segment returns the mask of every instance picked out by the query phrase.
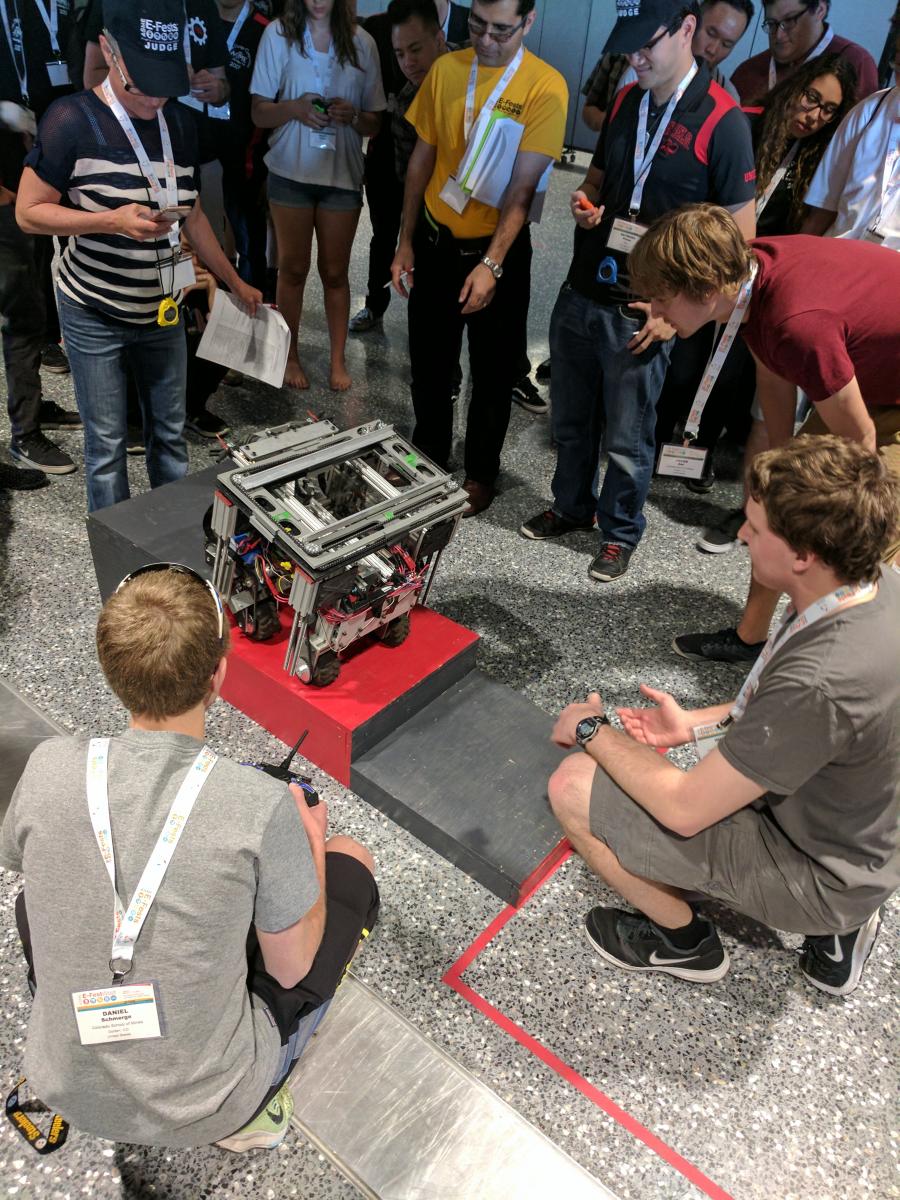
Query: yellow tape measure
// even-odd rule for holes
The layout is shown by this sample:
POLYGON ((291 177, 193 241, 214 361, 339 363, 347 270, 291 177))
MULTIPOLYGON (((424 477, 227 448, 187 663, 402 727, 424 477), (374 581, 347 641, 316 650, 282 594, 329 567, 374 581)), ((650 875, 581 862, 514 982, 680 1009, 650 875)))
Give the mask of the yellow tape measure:
POLYGON ((157 318, 157 325, 164 327, 173 326, 178 324, 180 319, 178 306, 172 297, 165 297, 161 302, 159 306, 157 318))

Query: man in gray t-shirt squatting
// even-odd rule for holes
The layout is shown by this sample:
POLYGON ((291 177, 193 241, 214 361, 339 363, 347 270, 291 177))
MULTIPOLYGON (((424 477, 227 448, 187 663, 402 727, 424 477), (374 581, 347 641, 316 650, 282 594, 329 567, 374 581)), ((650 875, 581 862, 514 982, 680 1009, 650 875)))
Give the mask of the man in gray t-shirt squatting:
POLYGON ((900 884, 898 821, 900 746, 900 574, 879 564, 900 524, 897 488, 882 461, 861 446, 830 435, 798 438, 754 460, 742 539, 748 544, 754 580, 791 598, 787 621, 768 643, 735 703, 684 712, 671 695, 641 685, 653 707, 618 709, 625 733, 609 725, 597 693, 562 711, 553 733, 554 742, 585 751, 566 758, 548 783, 551 804, 574 848, 603 880, 638 912, 596 906, 585 917, 587 936, 605 960, 632 971, 654 970, 702 983, 722 979, 730 962, 713 924, 699 915, 686 894, 701 893, 776 929, 806 934, 799 966, 808 982, 831 995, 845 995, 856 987, 880 925, 879 908, 900 884), (695 742, 702 760, 684 772, 654 751, 695 742))
POLYGON ((25 768, 0 831, 0 866, 25 876, 15 909, 34 994, 23 1069, 33 1094, 79 1129, 115 1141, 183 1147, 215 1143, 233 1151, 276 1146, 285 1136, 293 1104, 286 1079, 329 1004, 355 949, 377 920, 378 898, 371 855, 350 837, 326 837, 327 806, 308 807, 301 789, 204 751, 204 712, 217 699, 225 676, 229 634, 220 602, 209 585, 188 569, 159 564, 130 576, 102 608, 97 631, 98 656, 109 684, 131 713, 130 728, 105 743, 84 737, 54 737, 37 747, 25 768), (138 881, 153 897, 134 941, 131 968, 128 947, 114 937, 114 887, 126 917, 119 930, 127 932, 138 881), (171 855, 160 882, 153 865, 171 855), (190 808, 192 779, 203 780, 190 808))

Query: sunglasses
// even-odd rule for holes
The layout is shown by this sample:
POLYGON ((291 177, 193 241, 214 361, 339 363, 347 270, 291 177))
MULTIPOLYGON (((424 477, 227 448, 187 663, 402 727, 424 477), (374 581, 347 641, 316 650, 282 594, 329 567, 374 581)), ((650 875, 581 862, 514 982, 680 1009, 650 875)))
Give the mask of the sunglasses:
POLYGON ((525 24, 527 16, 514 26, 500 25, 493 25, 471 15, 468 18, 468 26, 470 34, 474 37, 480 37, 489 36, 494 42, 504 43, 510 40, 525 24))
POLYGON ((126 575, 118 585, 115 591, 116 595, 127 585, 135 579, 144 574, 171 571, 189 576, 203 585, 212 597, 216 608, 218 621, 218 637, 221 642, 224 638, 225 626, 225 617, 223 605, 219 594, 210 582, 203 576, 192 568, 183 564, 159 562, 145 565, 126 575))

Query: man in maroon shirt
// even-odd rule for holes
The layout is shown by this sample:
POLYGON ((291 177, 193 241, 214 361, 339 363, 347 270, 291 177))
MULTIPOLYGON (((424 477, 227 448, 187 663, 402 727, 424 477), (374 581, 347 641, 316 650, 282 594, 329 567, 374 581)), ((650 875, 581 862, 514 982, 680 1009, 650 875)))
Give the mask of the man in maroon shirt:
MULTIPOLYGON (((792 435, 798 386, 815 405, 802 433, 835 433, 877 451, 900 483, 900 255, 875 243, 801 236, 754 239, 748 246, 729 212, 713 205, 704 204, 684 207, 656 221, 628 258, 634 293, 650 301, 652 314, 670 323, 681 337, 689 336, 709 321, 726 323, 755 264, 756 273, 741 332, 756 361, 758 395, 772 449, 784 445, 792 435)), ((753 580, 745 615, 737 628, 675 637, 674 647, 680 655, 698 661, 752 662, 761 651, 779 597, 753 580)), ((887 563, 900 556, 900 542, 893 543, 886 554, 887 563)))
POLYGON ((789 77, 798 66, 824 53, 840 54, 854 66, 858 76, 857 101, 862 100, 878 88, 877 66, 871 55, 861 46, 835 34, 826 22, 831 0, 768 0, 764 5, 765 18, 763 24, 769 39, 769 49, 748 59, 732 74, 732 83, 738 91, 742 105, 758 104, 776 84, 789 77))

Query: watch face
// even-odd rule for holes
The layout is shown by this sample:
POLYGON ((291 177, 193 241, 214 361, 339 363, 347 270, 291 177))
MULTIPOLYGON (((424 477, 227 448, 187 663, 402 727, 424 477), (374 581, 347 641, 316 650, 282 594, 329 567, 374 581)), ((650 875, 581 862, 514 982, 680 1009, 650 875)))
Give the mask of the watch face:
POLYGON ((576 740, 580 743, 589 738, 595 733, 598 721, 598 717, 588 717, 581 720, 576 727, 576 740))

